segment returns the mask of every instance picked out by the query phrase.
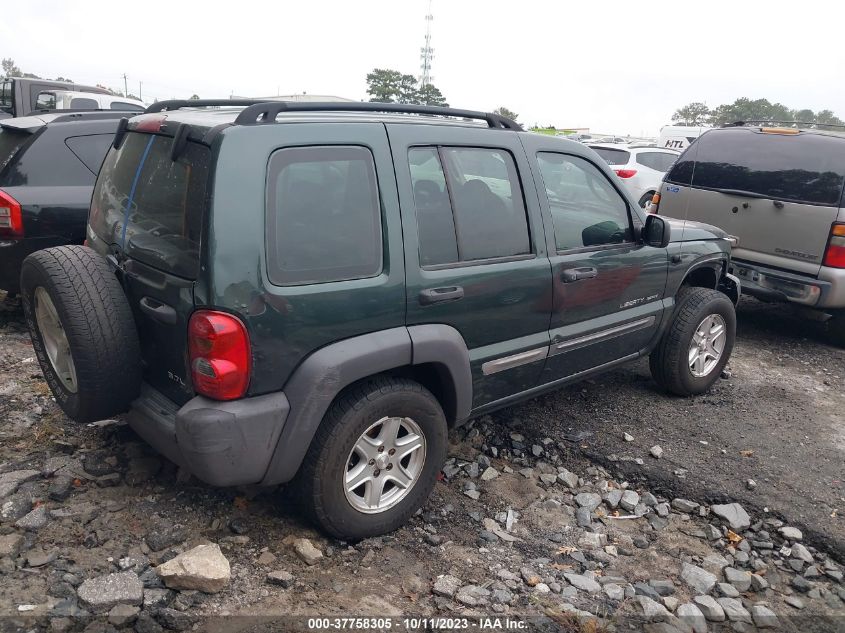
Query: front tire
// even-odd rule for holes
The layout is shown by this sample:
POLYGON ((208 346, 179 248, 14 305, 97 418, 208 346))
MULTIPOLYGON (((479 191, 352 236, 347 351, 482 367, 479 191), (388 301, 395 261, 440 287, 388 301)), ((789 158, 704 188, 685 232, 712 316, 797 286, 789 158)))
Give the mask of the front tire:
POLYGON ((650 356, 650 370, 655 381, 668 392, 683 396, 698 395, 708 390, 719 377, 730 356, 735 341, 736 327, 736 318, 733 304, 727 296, 715 290, 696 287, 682 287, 676 298, 677 305, 669 327, 650 356))
POLYGON ((314 521, 327 533, 339 539, 355 541, 393 531, 405 523, 425 502, 433 488, 447 452, 447 426, 445 416, 437 399, 421 385, 410 380, 383 377, 366 381, 349 389, 338 398, 326 414, 311 444, 295 483, 301 504, 314 521))

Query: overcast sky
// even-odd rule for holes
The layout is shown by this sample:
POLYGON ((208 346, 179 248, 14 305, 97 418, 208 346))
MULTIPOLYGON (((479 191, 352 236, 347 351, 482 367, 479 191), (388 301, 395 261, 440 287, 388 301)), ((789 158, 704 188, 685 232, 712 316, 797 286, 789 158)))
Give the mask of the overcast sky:
MULTIPOLYGON (((534 0, 433 0, 432 45, 435 49, 433 80, 454 107, 488 110, 503 105, 519 113, 522 124, 553 124, 559 127, 590 127, 593 131, 654 136, 676 108, 692 101, 703 101, 712 107, 744 96, 779 101, 792 108, 829 109, 845 119, 845 48, 842 44, 845 3, 805 1, 781 12, 776 3, 660 1, 534 0)), ((124 72, 128 75, 130 92, 137 93, 142 80, 144 99, 176 97, 261 96, 307 92, 366 99, 365 75, 376 66, 418 75, 428 0, 207 1, 29 0, 5 3, 0 12, 0 57, 12 57, 23 70, 47 77, 63 76, 122 89, 124 72)))

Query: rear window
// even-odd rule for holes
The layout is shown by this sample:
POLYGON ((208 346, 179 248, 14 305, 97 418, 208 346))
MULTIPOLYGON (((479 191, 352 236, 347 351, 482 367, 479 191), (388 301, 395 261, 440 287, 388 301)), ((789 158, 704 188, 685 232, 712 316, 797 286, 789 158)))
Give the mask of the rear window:
POLYGON ((749 129, 737 130, 711 131, 701 136, 681 157, 667 176, 667 181, 707 189, 736 191, 766 198, 829 206, 838 206, 845 184, 845 140, 814 134, 789 135, 760 133, 749 129))
POLYGON ((205 146, 190 141, 177 161, 171 161, 170 152, 173 140, 169 137, 129 132, 119 149, 111 149, 105 159, 94 189, 89 220, 91 227, 99 237, 122 248, 128 256, 171 274, 190 279, 197 278, 200 258, 200 244, 211 151, 205 146))
POLYGON ((679 155, 665 152, 641 152, 636 155, 636 163, 661 172, 667 172, 677 159, 679 155))
POLYGON ((126 111, 130 111, 143 112, 145 109, 135 104, 118 101, 112 101, 109 106, 111 110, 126 111))
MULTIPOLYGON (((36 187, 84 186, 93 187, 95 175, 70 149, 64 142, 66 137, 61 127, 53 128, 48 126, 32 134, 13 133, 14 136, 23 137, 24 144, 2 172, 0 179, 0 186, 27 186, 36 187)), ((3 132, 4 136, 9 131, 7 127, 3 132)))
POLYGON ((630 153, 624 150, 598 147, 591 147, 608 165, 623 165, 628 163, 630 157, 630 153))
POLYGON ((90 109, 94 110, 99 109, 99 104, 97 100, 90 98, 76 97, 72 99, 70 105, 71 109, 90 109))
POLYGON ((22 133, 0 128, 0 173, 2 171, 30 136, 29 134, 22 133))
POLYGON ((277 150, 271 157, 268 169, 267 192, 267 231, 268 269, 271 282, 277 285, 292 285, 328 282, 372 277, 380 273, 382 266, 382 252, 381 209, 373 157, 369 149, 357 146, 332 146, 328 147, 300 147, 277 150))

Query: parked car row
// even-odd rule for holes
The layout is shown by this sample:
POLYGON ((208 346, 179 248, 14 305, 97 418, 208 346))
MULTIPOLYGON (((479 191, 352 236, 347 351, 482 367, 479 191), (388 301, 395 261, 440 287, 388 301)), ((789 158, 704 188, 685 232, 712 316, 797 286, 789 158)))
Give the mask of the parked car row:
POLYGON ((397 528, 426 501, 443 462, 449 426, 648 355, 653 378, 670 394, 701 394, 717 380, 732 351, 739 284, 731 274, 730 241, 719 228, 646 214, 607 163, 583 143, 523 132, 517 124, 496 114, 395 104, 186 101, 156 104, 143 115, 119 122, 100 113, 29 117, 1 129, 7 153, 0 172, 7 222, 23 241, 45 218, 26 207, 28 155, 54 134, 56 147, 73 150, 69 139, 100 134, 87 127, 107 120, 114 127, 91 194, 85 245, 66 245, 35 251, 22 262, 20 294, 38 361, 56 400, 70 419, 88 421, 127 412, 131 427, 162 453, 211 485, 293 483, 306 510, 327 533, 352 540, 397 528))
POLYGON ((70 82, 14 77, 0 78, 0 120, 15 117, 20 117, 55 110, 116 110, 134 112, 142 112, 145 107, 141 101, 114 95, 105 88, 77 84, 70 82))
POLYGON ((43 114, 0 121, 0 284, 20 292, 36 355, 55 398, 69 418, 85 422, 125 412, 132 428, 167 457, 213 485, 293 483, 306 510, 327 533, 354 540, 396 529, 426 501, 444 459, 449 426, 647 355, 654 381, 670 393, 687 396, 705 392, 718 378, 735 344, 735 306, 742 288, 761 299, 790 301, 832 314, 831 331, 840 334, 845 263, 845 139, 829 133, 750 127, 719 129, 704 134, 681 155, 658 148, 584 144, 523 131, 517 123, 496 114, 400 104, 227 101, 162 102, 130 120, 109 112, 43 114), (651 190, 656 191, 648 214, 641 205, 651 190))

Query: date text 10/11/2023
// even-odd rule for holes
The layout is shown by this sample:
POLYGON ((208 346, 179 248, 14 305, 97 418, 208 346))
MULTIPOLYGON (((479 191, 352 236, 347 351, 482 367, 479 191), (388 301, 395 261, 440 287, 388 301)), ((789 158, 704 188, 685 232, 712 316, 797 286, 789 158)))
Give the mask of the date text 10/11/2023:
POLYGON ((307 628, 312 631, 351 630, 362 630, 385 631, 393 630, 404 631, 459 631, 463 630, 518 631, 528 630, 528 622, 511 617, 478 617, 474 618, 458 617, 405 617, 401 618, 361 617, 348 617, 332 618, 308 618, 307 628))

